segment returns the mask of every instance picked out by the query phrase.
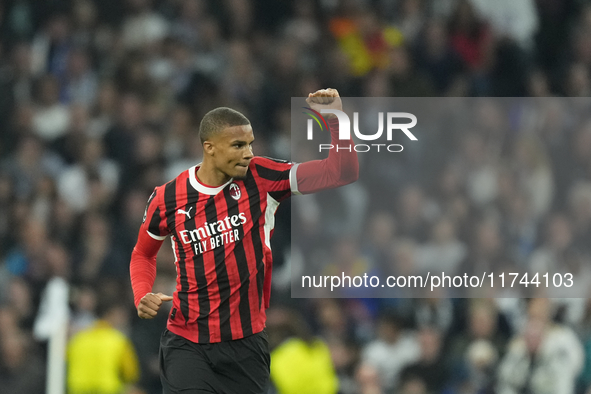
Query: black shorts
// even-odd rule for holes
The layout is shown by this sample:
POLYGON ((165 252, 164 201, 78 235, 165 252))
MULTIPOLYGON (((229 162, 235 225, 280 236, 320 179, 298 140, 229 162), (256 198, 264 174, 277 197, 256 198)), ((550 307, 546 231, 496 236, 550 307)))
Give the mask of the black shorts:
POLYGON ((227 394, 262 394, 267 392, 270 372, 270 357, 267 333, 263 331, 242 339, 209 344, 198 344, 190 341, 165 329, 161 337, 160 350, 160 373, 164 394, 199 394, 204 393, 227 394))

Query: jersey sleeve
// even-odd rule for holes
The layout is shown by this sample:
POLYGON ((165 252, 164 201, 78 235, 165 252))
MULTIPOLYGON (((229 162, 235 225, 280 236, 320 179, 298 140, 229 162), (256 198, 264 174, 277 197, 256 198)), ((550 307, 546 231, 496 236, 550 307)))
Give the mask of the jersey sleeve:
POLYGON ((134 302, 137 308, 142 297, 147 293, 151 291, 156 275, 156 257, 165 237, 168 233, 164 212, 161 212, 160 205, 162 192, 160 188, 156 188, 148 200, 142 223, 139 232, 136 244, 132 252, 130 264, 130 276, 134 297, 134 302))
POLYGON ((327 159, 308 161, 295 166, 292 170, 292 190, 294 194, 307 194, 319 191, 343 186, 356 181, 359 176, 359 167, 358 158, 351 139, 343 141, 339 140, 339 125, 337 119, 329 119, 328 124, 331 135, 331 144, 340 149, 330 149, 327 159))
POLYGON ((159 188, 155 188, 148 200, 143 219, 140 231, 145 231, 153 238, 157 240, 164 240, 169 233, 166 221, 165 213, 161 203, 163 199, 162 198, 163 191, 159 188))
POLYGON ((293 182, 296 178, 292 177, 293 169, 298 165, 291 162, 263 157, 255 157, 251 162, 260 179, 262 180, 261 185, 263 189, 261 191, 266 192, 274 199, 279 202, 289 197, 294 189, 292 189, 293 182))

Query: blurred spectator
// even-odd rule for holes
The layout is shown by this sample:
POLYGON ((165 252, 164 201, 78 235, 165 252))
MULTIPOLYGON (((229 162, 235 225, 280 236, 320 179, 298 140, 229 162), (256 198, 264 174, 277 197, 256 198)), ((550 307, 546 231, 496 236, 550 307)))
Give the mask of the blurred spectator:
POLYGON ((87 48, 93 47, 96 42, 95 32, 98 28, 98 16, 99 18, 97 7, 92 0, 76 0, 73 5, 71 10, 72 28, 72 40, 75 46, 87 48))
POLYGON ((446 388, 449 378, 449 372, 442 353, 443 340, 442 333, 435 328, 425 327, 420 330, 418 336, 418 340, 420 344, 420 358, 415 362, 405 367, 400 373, 400 381, 407 382, 412 378, 423 381, 428 392, 434 393, 439 392, 446 388))
POLYGON ((32 70, 35 75, 52 74, 58 79, 62 78, 67 71, 66 65, 68 56, 71 49, 70 22, 67 15, 60 8, 49 10, 49 15, 43 15, 42 28, 35 35, 32 42, 32 60, 31 64, 32 70))
POLYGON ((369 256, 373 263, 381 272, 390 273, 391 269, 389 266, 389 254, 396 230, 395 220, 392 214, 387 211, 380 211, 374 213, 369 219, 364 241, 364 253, 369 256))
POLYGON ((119 174, 119 170, 115 162, 104 157, 103 146, 100 140, 87 139, 82 141, 78 148, 80 150, 80 160, 63 171, 58 181, 58 188, 60 196, 75 212, 81 212, 91 209, 103 209, 107 208, 117 188, 119 174))
POLYGON ((419 185, 410 185, 405 187, 400 191, 400 195, 397 200, 399 206, 397 207, 398 226, 400 234, 422 242, 426 240, 428 236, 431 216, 433 207, 430 203, 425 195, 424 191, 419 185))
POLYGON ((447 273, 455 274, 467 255, 467 249, 465 245, 457 239, 454 223, 448 218, 442 218, 432 225, 431 240, 428 242, 417 251, 418 269, 422 272, 427 272, 436 270, 441 270, 447 273))
POLYGON ((429 97, 433 95, 434 89, 431 82, 427 76, 422 74, 420 69, 413 64, 413 59, 409 50, 405 45, 401 45, 388 50, 388 65, 386 69, 390 78, 390 87, 391 95, 397 97, 429 97))
POLYGON ((56 77, 50 74, 42 76, 37 82, 36 91, 37 105, 33 120, 34 128, 34 132, 46 142, 52 142, 66 133, 70 123, 70 114, 67 107, 59 102, 59 83, 56 77))
POLYGON ((405 367, 419 360, 420 356, 420 346, 416 337, 411 333, 405 332, 398 318, 392 315, 383 315, 378 318, 377 329, 377 338, 373 341, 369 343, 363 348, 361 358, 361 369, 366 365, 376 370, 381 387, 386 391, 392 390, 399 384, 400 374, 405 367))
POLYGON ((2 336, 0 339, 1 358, 2 362, 0 368, 0 385, 3 391, 14 393, 42 393, 45 389, 45 367, 39 353, 35 347, 35 343, 22 332, 13 332, 2 336))
POLYGON ((86 131, 89 137, 94 138, 102 138, 112 125, 115 120, 115 116, 118 96, 116 89, 112 81, 102 81, 97 89, 97 95, 94 106, 90 111, 90 118, 87 131, 86 131))
POLYGON ((532 254, 530 266, 535 270, 539 272, 544 272, 549 271, 555 272, 566 267, 565 261, 570 248, 572 247, 573 237, 571 225, 564 214, 556 214, 547 220, 545 231, 544 243, 532 254))
POLYGON ((507 254, 507 252, 504 248, 503 240, 498 223, 494 218, 490 217, 482 220, 475 224, 471 254, 466 259, 471 263, 464 268, 469 272, 492 272, 504 269, 508 267, 513 267, 513 262, 507 254))
POLYGON ((193 1, 182 1, 180 4, 179 16, 172 22, 171 31, 173 35, 179 38, 190 46, 195 47, 201 42, 203 38, 201 34, 200 29, 207 16, 207 8, 205 2, 193 1))
POLYGON ((97 213, 89 213, 83 220, 80 237, 77 249, 74 255, 74 265, 73 269, 74 279, 81 282, 92 283, 101 278, 123 278, 128 277, 128 257, 125 252, 116 248, 116 244, 113 241, 113 235, 110 231, 109 223, 105 217, 97 213))
POLYGON ((49 176, 54 179, 58 176, 63 167, 63 159, 50 150, 45 148, 42 142, 38 137, 31 135, 23 135, 20 139, 15 151, 7 157, 3 159, 0 165, 4 173, 8 175, 13 183, 14 187, 14 194, 18 199, 23 200, 31 197, 36 187, 36 183, 45 176, 49 176))
POLYGON ((421 298, 413 300, 413 325, 420 329, 425 328, 432 328, 438 330, 445 336, 452 326, 456 317, 452 300, 445 298, 434 297, 432 298, 421 298))
POLYGON ((578 63, 572 63, 567 71, 567 75, 564 89, 567 96, 574 97, 588 97, 591 93, 591 81, 588 68, 584 64, 578 63))
POLYGON ((95 314, 98 301, 97 298, 98 296, 91 285, 84 285, 73 289, 71 298, 72 304, 72 313, 70 317, 70 335, 74 335, 80 331, 87 329, 94 324, 97 318, 95 314))
POLYGON ((542 216, 547 213, 551 205, 554 193, 553 180, 553 176, 548 156, 539 139, 532 136, 525 136, 517 140, 515 154, 515 162, 520 170, 520 174, 518 174, 519 182, 522 186, 527 197, 534 219, 538 219, 542 216))
POLYGON ((452 47, 450 43, 450 38, 443 21, 438 19, 432 19, 427 22, 422 34, 417 39, 416 51, 415 56, 417 68, 428 75, 434 86, 435 91, 439 94, 446 94, 452 83, 460 74, 463 70, 464 66, 458 53, 452 47))
POLYGON ((125 307, 119 305, 117 301, 100 299, 97 313, 99 320, 94 325, 75 334, 70 341, 68 347, 68 379, 67 384, 68 392, 74 394, 92 392, 103 394, 112 394, 121 393, 125 386, 137 382, 140 373, 138 359, 132 344, 123 331, 127 329, 129 316, 125 307))
POLYGON ((294 39, 303 46, 312 46, 317 43, 321 35, 321 32, 317 22, 317 12, 314 2, 309 0, 295 2, 292 4, 294 17, 285 24, 284 33, 288 40, 294 39))
POLYGON ((377 368, 368 364, 364 364, 366 365, 362 365, 357 369, 355 379, 357 383, 358 391, 356 391, 360 394, 381 394, 385 393, 377 368))
POLYGON ((574 243, 579 250, 589 251, 587 244, 584 240, 591 238, 591 183, 587 182, 580 182, 575 184, 574 184, 569 192, 569 216, 573 223, 573 229, 574 243))
POLYGON ((75 103, 89 106, 93 104, 97 94, 98 83, 96 74, 91 67, 89 55, 85 50, 79 48, 71 51, 68 58, 68 66, 67 79, 63 82, 62 97, 62 101, 68 103, 75 103))
MULTIPOLYGON (((10 54, 10 61, 2 67, 0 82, 0 115, 4 119, 9 119, 11 115, 11 110, 18 104, 30 103, 33 99, 33 87, 34 77, 31 65, 31 49, 29 44, 25 42, 21 42, 14 46, 10 54)), ((1 125, 2 129, 8 130, 8 125, 1 125)), ((3 139, 3 143, 9 142, 3 139)))
POLYGON ((583 349, 580 341, 572 330, 565 326, 555 324, 550 321, 548 302, 540 300, 533 300, 530 306, 530 314, 522 333, 513 338, 504 357, 499 365, 497 392, 501 394, 519 393, 525 390, 537 393, 548 393, 565 394, 574 392, 576 380, 583 367, 583 349))
POLYGON ((538 28, 538 15, 536 12, 536 4, 534 0, 502 1, 496 1, 493 3, 483 0, 469 0, 480 16, 489 22, 496 35, 502 38, 507 37, 513 40, 526 50, 531 50, 533 43, 534 36, 538 28))
POLYGON ((341 342, 345 342, 355 336, 351 321, 343 309, 343 304, 340 300, 334 299, 322 299, 318 300, 315 314, 317 318, 319 326, 318 331, 321 337, 329 343, 336 341, 341 342))
POLYGON ((449 354, 446 358, 449 362, 455 378, 475 392, 492 393, 494 388, 494 372, 500 357, 505 348, 506 342, 499 323, 501 319, 496 307, 490 302, 475 300, 469 303, 467 330, 453 337, 450 343, 449 354))
POLYGON ((471 70, 480 71, 487 67, 491 55, 493 40, 490 29, 477 15, 470 1, 466 0, 458 1, 454 12, 449 21, 449 27, 451 44, 454 49, 462 58, 465 63, 471 70))
POLYGON ((331 358, 329 349, 325 342, 319 338, 313 336, 301 317, 286 310, 282 320, 278 315, 276 320, 269 324, 268 331, 275 330, 277 335, 281 337, 276 339, 277 343, 271 353, 272 360, 271 369, 271 380, 276 389, 278 394, 302 394, 306 393, 331 394, 336 394, 338 390, 338 381, 331 358))
POLYGON ((397 29, 389 26, 385 26, 376 13, 369 9, 357 9, 354 2, 344 2, 342 14, 333 18, 330 22, 330 31, 337 41, 341 50, 347 55, 352 75, 364 75, 375 68, 381 69, 386 68, 389 62, 388 55, 389 50, 401 44, 404 38, 401 32, 397 29))
POLYGON ((153 11, 153 0, 126 0, 126 4, 130 11, 130 15, 125 21, 122 30, 122 37, 124 46, 131 49, 141 49, 165 37, 169 29, 167 21, 159 14, 153 11))
POLYGON ((426 13, 424 9, 425 5, 425 2, 421 0, 403 0, 398 2, 399 9, 396 13, 397 17, 393 24, 399 28, 399 29, 407 42, 414 43, 418 35, 422 29, 426 18, 426 13))

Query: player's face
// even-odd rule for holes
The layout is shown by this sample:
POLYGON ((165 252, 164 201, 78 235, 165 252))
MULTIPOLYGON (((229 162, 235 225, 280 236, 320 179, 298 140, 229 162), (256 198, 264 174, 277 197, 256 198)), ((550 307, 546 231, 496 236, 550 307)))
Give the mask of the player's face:
POLYGON ((249 164, 253 156, 252 145, 254 138, 252 127, 249 125, 237 126, 228 127, 214 137, 212 142, 214 143, 215 149, 213 157, 216 169, 231 178, 243 178, 246 176, 249 164))

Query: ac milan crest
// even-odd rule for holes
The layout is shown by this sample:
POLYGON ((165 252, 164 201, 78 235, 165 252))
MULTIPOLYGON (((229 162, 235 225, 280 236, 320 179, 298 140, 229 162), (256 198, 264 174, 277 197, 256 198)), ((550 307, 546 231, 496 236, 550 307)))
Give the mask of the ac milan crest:
POLYGON ((241 191, 239 187, 236 183, 231 183, 229 187, 229 192, 231 197, 236 200, 239 200, 241 196, 241 191))

